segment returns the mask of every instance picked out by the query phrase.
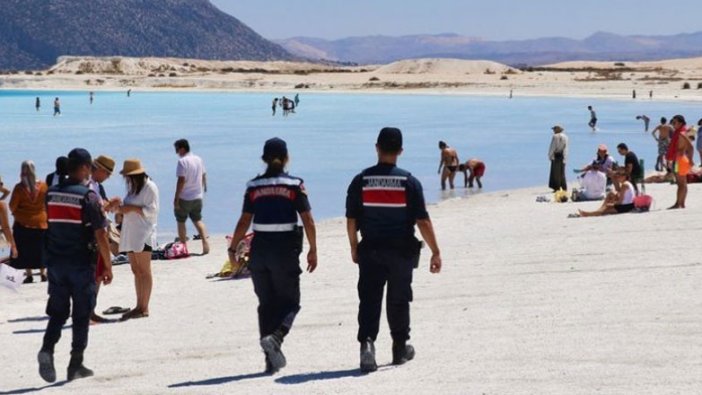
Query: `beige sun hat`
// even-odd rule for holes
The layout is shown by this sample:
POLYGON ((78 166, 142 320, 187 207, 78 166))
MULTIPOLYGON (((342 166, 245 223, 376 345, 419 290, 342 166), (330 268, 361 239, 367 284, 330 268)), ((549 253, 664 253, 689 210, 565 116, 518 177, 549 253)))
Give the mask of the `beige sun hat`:
POLYGON ((123 168, 120 172, 120 174, 126 176, 142 174, 146 172, 141 163, 140 159, 126 159, 123 164, 123 168))
POLYGON ((560 133, 564 131, 563 127, 559 125, 556 125, 552 127, 553 132, 556 133, 560 133))
POLYGON ((115 162, 111 157, 103 155, 99 155, 93 162, 95 166, 104 170, 111 174, 114 172, 115 164, 115 162))

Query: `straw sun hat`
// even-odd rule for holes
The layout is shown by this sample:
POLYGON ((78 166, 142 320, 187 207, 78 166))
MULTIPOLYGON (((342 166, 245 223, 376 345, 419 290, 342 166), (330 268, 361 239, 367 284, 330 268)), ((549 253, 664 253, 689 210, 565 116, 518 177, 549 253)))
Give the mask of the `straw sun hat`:
POLYGON ((120 174, 126 176, 142 174, 146 172, 139 159, 128 159, 124 161, 123 168, 120 172, 120 174))
POLYGON ((104 170, 111 174, 114 170, 115 166, 115 162, 111 157, 103 155, 101 155, 95 159, 93 163, 95 166, 104 170))

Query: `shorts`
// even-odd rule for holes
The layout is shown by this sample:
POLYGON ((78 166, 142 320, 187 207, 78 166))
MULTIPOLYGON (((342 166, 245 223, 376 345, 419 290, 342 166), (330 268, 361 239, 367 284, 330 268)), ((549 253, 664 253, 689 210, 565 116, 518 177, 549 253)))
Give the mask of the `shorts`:
POLYGON ((144 244, 143 250, 141 251, 126 251, 126 253, 131 253, 148 252, 153 252, 153 250, 152 246, 148 245, 149 244, 144 244))
POLYGON ((446 166, 446 167, 449 171, 451 173, 455 173, 457 171, 458 167, 459 166, 446 166))
POLYGON ((486 168, 486 166, 482 163, 478 163, 473 170, 473 175, 478 178, 482 177, 484 175, 486 168))
POLYGON ((632 203, 630 204, 620 204, 614 205, 614 207, 618 214, 619 213, 626 213, 631 212, 634 208, 634 204, 632 203))
POLYGON ((659 139, 658 142, 658 155, 661 156, 665 156, 667 152, 669 147, 670 141, 669 139, 659 139))
POLYGON ((675 174, 679 175, 680 176, 686 176, 688 175, 691 168, 690 162, 687 156, 683 155, 677 157, 675 162, 674 169, 675 174))
POLYGON ((174 210, 175 217, 178 223, 185 223, 188 217, 194 222, 202 221, 202 208, 203 204, 202 199, 189 200, 185 200, 179 199, 179 208, 174 210))
POLYGON ((592 118, 589 123, 590 128, 591 127, 595 127, 597 123, 597 118, 592 118))

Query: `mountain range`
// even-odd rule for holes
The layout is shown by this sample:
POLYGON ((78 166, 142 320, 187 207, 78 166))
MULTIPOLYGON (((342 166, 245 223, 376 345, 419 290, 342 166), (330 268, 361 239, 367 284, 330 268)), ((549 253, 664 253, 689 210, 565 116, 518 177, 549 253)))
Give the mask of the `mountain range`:
POLYGON ((0 5, 0 69, 40 69, 54 64, 61 55, 160 57, 170 57, 227 60, 289 60, 294 58, 281 47, 265 39, 234 17, 219 10, 207 0, 1 0, 0 5))
POLYGON ((363 64, 384 64, 404 59, 425 58, 446 58, 490 60, 512 65, 540 65, 570 60, 635 61, 654 60, 702 56, 702 32, 690 33, 667 36, 648 36, 638 35, 626 36, 603 32, 598 32, 582 40, 557 37, 507 41, 490 41, 479 38, 462 36, 457 34, 417 35, 396 37, 384 36, 351 37, 337 40, 326 40, 317 38, 299 37, 280 40, 274 40, 294 55, 313 60, 322 60, 363 64))

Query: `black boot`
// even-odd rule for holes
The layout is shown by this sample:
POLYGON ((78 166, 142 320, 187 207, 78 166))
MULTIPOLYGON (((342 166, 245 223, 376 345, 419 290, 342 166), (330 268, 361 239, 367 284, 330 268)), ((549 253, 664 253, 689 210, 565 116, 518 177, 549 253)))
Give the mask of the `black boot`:
POLYGON ((266 372, 271 374, 276 372, 286 366, 286 358, 282 352, 281 347, 283 340, 283 335, 281 331, 277 331, 272 334, 265 336, 260 340, 260 344, 266 355, 266 372))
POLYGON ((369 337, 365 341, 361 342, 360 353, 360 370, 364 373, 368 373, 376 371, 378 367, 376 362, 375 355, 375 347, 373 342, 369 337))
POLYGON ((392 347, 393 358, 392 365, 401 365, 413 359, 415 355, 415 351, 412 345, 406 344, 406 342, 393 342, 393 349, 392 347))
POLYGON ((42 378, 47 382, 52 383, 56 381, 56 373, 54 365, 53 352, 48 350, 42 349, 38 354, 37 358, 39 365, 39 373, 42 378))
POLYGON ((94 372, 83 365, 83 353, 76 353, 72 352, 71 359, 67 371, 67 380, 72 381, 76 379, 79 379, 93 376, 94 372))

